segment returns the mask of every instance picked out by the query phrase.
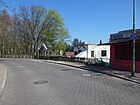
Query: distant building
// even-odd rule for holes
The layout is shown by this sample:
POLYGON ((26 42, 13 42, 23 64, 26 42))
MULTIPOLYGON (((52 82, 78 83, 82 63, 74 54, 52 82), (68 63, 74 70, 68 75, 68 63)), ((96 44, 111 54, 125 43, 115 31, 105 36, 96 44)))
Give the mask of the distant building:
MULTIPOLYGON (((127 30, 123 31, 119 31, 118 33, 112 34, 110 36, 110 66, 116 68, 123 70, 133 71, 132 70, 132 45, 133 41, 130 39, 130 35, 134 32, 131 30, 127 30)), ((140 29, 137 29, 136 32, 138 34, 138 38, 136 40, 136 72, 140 72, 140 29)))
POLYGON ((75 57, 83 58, 94 59, 102 59, 104 61, 109 63, 110 61, 110 45, 106 44, 92 44, 80 43, 76 45, 74 49, 74 53, 75 57))

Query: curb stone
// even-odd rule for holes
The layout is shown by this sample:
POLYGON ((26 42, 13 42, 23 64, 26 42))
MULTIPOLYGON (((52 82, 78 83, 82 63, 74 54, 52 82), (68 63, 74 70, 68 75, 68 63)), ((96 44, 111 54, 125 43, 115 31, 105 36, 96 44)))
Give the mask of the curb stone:
POLYGON ((94 70, 89 68, 82 67, 69 64, 67 64, 60 62, 56 61, 58 62, 52 61, 44 61, 46 62, 58 64, 69 66, 82 69, 90 71, 92 71, 104 74, 118 78, 129 81, 135 83, 140 84, 140 81, 134 80, 126 77, 120 76, 122 75, 117 75, 109 73, 102 71, 98 70, 94 70))
POLYGON ((0 99, 3 93, 4 88, 5 88, 7 77, 7 71, 6 67, 2 64, 0 64, 0 99))

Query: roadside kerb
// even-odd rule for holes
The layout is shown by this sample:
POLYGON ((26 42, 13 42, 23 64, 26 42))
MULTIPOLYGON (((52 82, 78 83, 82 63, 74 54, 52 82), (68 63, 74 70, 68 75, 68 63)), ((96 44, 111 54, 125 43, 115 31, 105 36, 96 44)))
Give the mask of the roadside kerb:
POLYGON ((3 91, 5 87, 7 75, 7 71, 5 66, 1 64, 0 65, 0 98, 1 98, 3 91))
POLYGON ((45 62, 53 63, 58 64, 69 66, 82 69, 95 72, 104 74, 118 78, 132 82, 139 84, 140 84, 140 81, 139 81, 125 77, 124 77, 121 75, 112 74, 108 72, 106 72, 102 70, 96 70, 84 67, 82 67, 78 66, 65 63, 57 61, 48 61, 46 60, 45 62))

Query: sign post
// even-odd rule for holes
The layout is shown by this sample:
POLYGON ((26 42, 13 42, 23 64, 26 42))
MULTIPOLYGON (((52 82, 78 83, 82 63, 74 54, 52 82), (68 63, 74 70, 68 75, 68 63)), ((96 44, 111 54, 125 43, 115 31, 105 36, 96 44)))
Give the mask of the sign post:
POLYGON ((132 50, 133 48, 132 61, 132 69, 131 76, 135 76, 135 41, 138 36, 137 35, 135 31, 135 19, 136 5, 136 0, 133 0, 133 32, 130 36, 130 40, 131 38, 133 41, 133 45, 131 46, 133 46, 132 50))
POLYGON ((136 40, 138 36, 137 33, 133 33, 130 35, 130 39, 133 40, 132 49, 133 47, 132 58, 132 69, 131 76, 135 76, 135 46, 136 46, 135 42, 136 44, 135 40, 136 40))

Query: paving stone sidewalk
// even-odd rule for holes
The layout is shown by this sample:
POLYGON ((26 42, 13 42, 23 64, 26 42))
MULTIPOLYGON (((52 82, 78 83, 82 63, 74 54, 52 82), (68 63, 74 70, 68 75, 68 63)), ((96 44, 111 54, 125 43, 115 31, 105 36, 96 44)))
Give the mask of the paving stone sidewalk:
POLYGON ((125 71, 120 70, 111 68, 110 67, 106 67, 98 65, 93 65, 91 66, 78 63, 69 62, 59 61, 45 60, 45 62, 47 62, 59 64, 70 66, 83 69, 87 70, 101 73, 105 74, 119 78, 129 81, 134 82, 140 84, 140 73, 135 73, 135 76, 133 77, 131 76, 131 72, 125 71))

